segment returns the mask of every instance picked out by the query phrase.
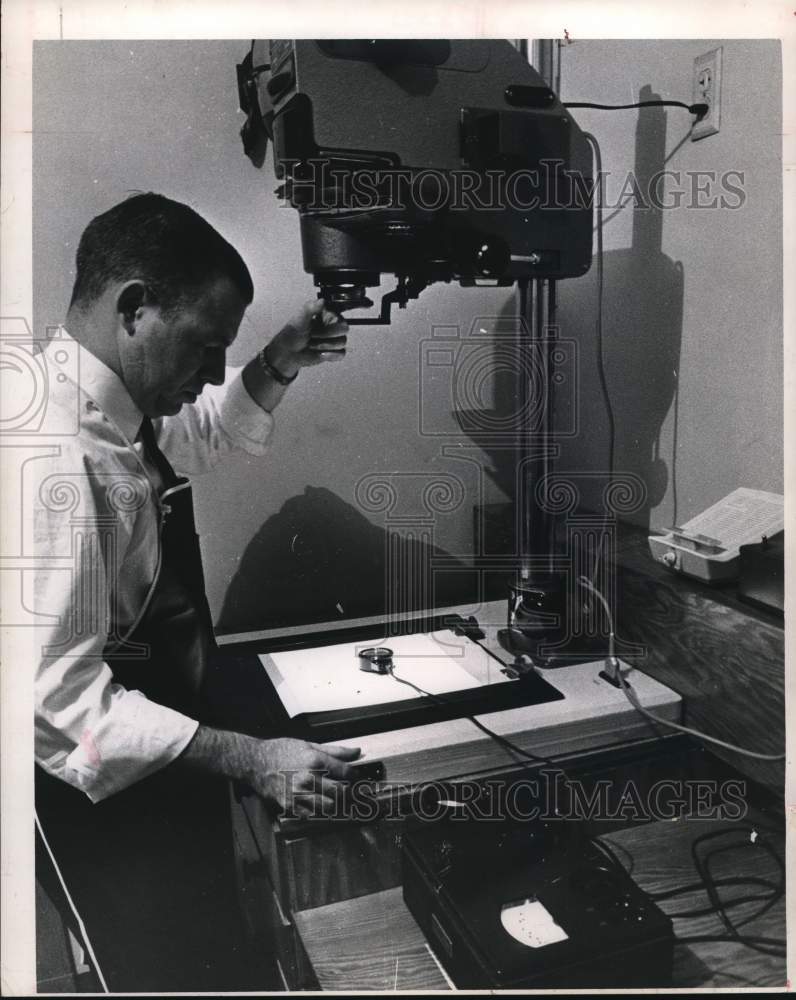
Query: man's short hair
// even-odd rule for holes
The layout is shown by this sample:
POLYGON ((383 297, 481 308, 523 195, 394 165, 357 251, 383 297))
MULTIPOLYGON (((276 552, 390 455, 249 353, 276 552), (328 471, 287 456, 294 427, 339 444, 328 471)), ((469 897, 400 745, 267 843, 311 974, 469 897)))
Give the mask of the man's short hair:
POLYGON ((97 299, 110 282, 140 278, 145 284, 150 298, 166 313, 174 311, 198 291, 220 277, 230 278, 247 304, 253 299, 253 284, 248 268, 239 254, 208 222, 187 205, 152 192, 134 195, 93 219, 82 234, 76 254, 76 275, 70 306, 86 307, 97 299))

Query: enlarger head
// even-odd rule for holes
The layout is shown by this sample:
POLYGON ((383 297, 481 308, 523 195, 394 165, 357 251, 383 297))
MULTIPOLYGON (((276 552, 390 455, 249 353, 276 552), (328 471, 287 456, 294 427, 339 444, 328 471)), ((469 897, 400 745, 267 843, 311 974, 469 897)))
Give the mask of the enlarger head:
POLYGON ((248 116, 241 133, 246 152, 258 168, 264 163, 268 140, 272 139, 275 173, 281 183, 277 193, 299 212, 304 266, 331 308, 339 312, 372 305, 366 291, 380 284, 382 273, 396 276, 397 289, 383 297, 379 316, 347 319, 349 323, 387 323, 393 302, 401 307, 435 281, 511 286, 517 279, 578 277, 589 269, 592 243, 592 154, 583 133, 540 76, 507 40, 257 40, 238 68, 240 105, 248 116))

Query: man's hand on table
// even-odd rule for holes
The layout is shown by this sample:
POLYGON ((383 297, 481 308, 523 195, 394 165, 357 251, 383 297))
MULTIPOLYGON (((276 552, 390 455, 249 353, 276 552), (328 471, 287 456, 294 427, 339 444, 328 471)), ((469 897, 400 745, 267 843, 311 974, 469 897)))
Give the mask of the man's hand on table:
POLYGON ((321 746, 294 739, 279 739, 259 741, 247 781, 258 794, 275 802, 289 813, 297 816, 332 814, 340 782, 349 780, 351 769, 349 763, 360 756, 360 749, 329 745, 321 746))
POLYGON ((180 759, 187 764, 211 773, 246 782, 256 793, 278 805, 291 815, 298 817, 333 815, 334 807, 342 783, 352 778, 350 762, 359 758, 361 749, 330 745, 322 746, 291 738, 263 740, 241 734, 200 726, 180 759))

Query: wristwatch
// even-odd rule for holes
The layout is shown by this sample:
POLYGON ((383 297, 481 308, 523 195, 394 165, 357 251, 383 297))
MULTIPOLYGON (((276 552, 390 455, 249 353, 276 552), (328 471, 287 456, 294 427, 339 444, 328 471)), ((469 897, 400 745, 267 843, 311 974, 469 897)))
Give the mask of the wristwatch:
POLYGON ((291 377, 286 376, 271 364, 266 355, 267 345, 257 354, 257 359, 260 366, 267 375, 280 384, 284 386, 290 385, 297 378, 298 370, 291 377))

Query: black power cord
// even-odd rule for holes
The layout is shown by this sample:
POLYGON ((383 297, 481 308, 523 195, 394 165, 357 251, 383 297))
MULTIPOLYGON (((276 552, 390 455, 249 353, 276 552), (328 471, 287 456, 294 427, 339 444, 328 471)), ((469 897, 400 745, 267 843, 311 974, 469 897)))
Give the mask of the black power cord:
MULTIPOLYGON (((725 933, 678 936, 676 941, 681 944, 711 942, 735 943, 774 957, 786 957, 786 942, 779 939, 740 933, 739 928, 756 920, 771 909, 785 894, 785 868, 781 858, 765 838, 764 831, 742 826, 705 833, 695 838, 691 846, 691 853, 700 881, 683 885, 665 891, 646 893, 656 903, 701 890, 707 893, 710 902, 709 906, 667 913, 671 919, 692 919, 713 914, 718 915, 726 929, 725 933), (781 876, 776 883, 768 878, 752 875, 731 876, 716 878, 711 871, 711 861, 718 855, 752 845, 763 850, 775 861, 781 876), (721 900, 717 889, 731 886, 744 886, 762 888, 769 892, 734 897, 728 900, 721 900), (715 847, 701 856, 698 849, 708 841, 738 833, 746 834, 746 839, 715 847), (740 920, 732 921, 726 912, 732 908, 758 902, 763 904, 740 920)), ((593 842, 617 868, 625 868, 609 844, 595 838, 593 842)))
POLYGON ((613 105, 589 102, 563 102, 563 106, 567 108, 587 108, 601 110, 624 110, 648 107, 677 107, 685 109, 690 113, 697 116, 697 120, 702 118, 709 112, 709 104, 702 102, 688 104, 679 101, 669 100, 649 100, 629 104, 613 105))
MULTIPOLYGON (((525 750, 506 738, 494 732, 473 716, 467 715, 462 718, 465 718, 501 746, 533 763, 545 763, 559 771, 569 780, 568 776, 561 766, 552 759, 542 755, 537 755, 525 750)), ((446 707, 452 704, 444 698, 426 691, 407 679, 397 676, 394 671, 394 666, 389 666, 388 671, 389 675, 396 681, 409 687, 422 696, 441 706, 446 707)))
POLYGON ((785 892, 785 867, 779 856, 763 836, 749 828, 740 828, 749 838, 720 846, 708 852, 701 859, 698 848, 704 843, 739 831, 735 830, 713 831, 702 835, 693 841, 691 851, 695 866, 702 880, 711 903, 728 932, 720 935, 697 935, 682 939, 683 943, 705 941, 725 941, 738 943, 765 954, 777 957, 786 957, 786 940, 739 933, 738 928, 758 918, 773 907, 785 892), (716 890, 716 882, 711 872, 711 861, 717 855, 749 845, 753 835, 757 835, 754 844, 765 851, 775 861, 780 873, 780 879, 776 887, 765 899, 762 906, 735 924, 726 913, 727 906, 720 898, 716 890))
MULTIPOLYGON (((691 919, 712 914, 718 915, 725 927, 726 933, 695 935, 677 938, 678 943, 733 942, 775 957, 784 957, 786 944, 784 940, 739 933, 739 928, 756 920, 773 907, 785 893, 785 870, 783 862, 760 830, 749 827, 736 827, 732 829, 712 831, 695 838, 691 846, 691 853, 700 881, 649 895, 654 901, 659 902, 700 890, 705 891, 710 901, 710 906, 668 913, 672 919, 691 919), (780 873, 780 879, 776 882, 760 876, 744 875, 715 878, 711 871, 711 861, 718 855, 754 845, 763 850, 775 861, 780 873), (767 893, 733 897, 728 900, 721 900, 717 889, 731 886, 746 886, 767 889, 767 893), (719 846, 700 857, 699 848, 708 841, 738 833, 746 834, 746 839, 719 846), (755 911, 734 922, 727 914, 728 909, 755 902, 763 903, 755 911)), ((602 842, 601 847, 619 864, 618 858, 602 842)))
MULTIPOLYGON (((611 490, 614 476, 616 425, 612 402, 608 387, 605 367, 603 325, 604 279, 604 262, 603 215, 605 198, 601 151, 597 139, 589 133, 585 133, 585 137, 592 148, 597 177, 597 294, 596 329, 596 367, 608 425, 608 473, 606 492, 611 490)), ((609 512, 607 509, 591 576, 592 585, 596 581, 602 555, 609 518, 609 512)))

